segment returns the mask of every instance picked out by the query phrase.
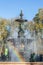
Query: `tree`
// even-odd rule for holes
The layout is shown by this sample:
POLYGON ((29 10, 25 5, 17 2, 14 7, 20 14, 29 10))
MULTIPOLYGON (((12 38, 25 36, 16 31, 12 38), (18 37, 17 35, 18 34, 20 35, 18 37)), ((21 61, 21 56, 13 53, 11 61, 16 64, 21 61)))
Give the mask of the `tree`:
MULTIPOLYGON (((8 24, 7 20, 3 19, 0 21, 0 41, 5 47, 6 40, 9 35, 9 30, 7 28, 8 24)), ((4 49, 3 48, 3 50, 4 50, 4 49)))
POLYGON ((38 32, 39 29, 39 32, 42 32, 43 26, 43 9, 39 9, 38 13, 37 13, 33 19, 34 23, 34 30, 38 32))
POLYGON ((42 22, 43 24, 43 9, 39 9, 38 12, 33 19, 33 21, 38 23, 42 22))
POLYGON ((6 27, 8 25, 6 21, 7 20, 2 20, 0 23, 0 41, 5 39, 7 37, 8 33, 8 31, 6 27))
POLYGON ((39 13, 37 13, 33 19, 35 23, 36 22, 39 23, 40 18, 39 17, 39 13))

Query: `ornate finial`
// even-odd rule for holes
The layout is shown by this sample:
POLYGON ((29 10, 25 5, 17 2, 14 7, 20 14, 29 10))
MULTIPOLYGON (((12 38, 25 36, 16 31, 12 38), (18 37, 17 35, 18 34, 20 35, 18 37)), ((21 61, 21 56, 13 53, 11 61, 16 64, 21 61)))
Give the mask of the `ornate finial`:
POLYGON ((21 9, 20 17, 22 20, 23 14, 21 9))

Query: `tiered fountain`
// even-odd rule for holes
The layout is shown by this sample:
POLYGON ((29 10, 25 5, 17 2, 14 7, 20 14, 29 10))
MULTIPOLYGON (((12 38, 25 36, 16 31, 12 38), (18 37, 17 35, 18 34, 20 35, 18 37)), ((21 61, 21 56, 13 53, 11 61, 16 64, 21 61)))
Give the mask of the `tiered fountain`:
MULTIPOLYGON (((27 20, 25 19, 23 19, 23 14, 21 9, 20 18, 16 19, 15 22, 19 22, 19 27, 18 36, 17 40, 18 40, 16 44, 17 49, 18 47, 19 53, 20 51, 23 56, 24 54, 25 59, 30 56, 29 55, 31 52, 32 51, 27 48, 29 48, 28 44, 32 45, 30 44, 32 41, 27 43, 27 39, 25 38, 24 33, 25 33, 24 30, 23 30, 21 25, 25 22, 27 22, 27 20), (19 49, 20 49, 20 50, 19 51, 19 49)), ((30 40, 29 38, 28 40, 30 40)), ((27 58, 27 60, 28 60, 28 59, 27 58)))
POLYGON ((19 22, 19 29, 18 34, 18 38, 23 37, 24 37, 24 31, 21 26, 22 24, 23 23, 28 21, 25 19, 23 19, 23 14, 21 9, 20 18, 19 18, 14 21, 19 22))

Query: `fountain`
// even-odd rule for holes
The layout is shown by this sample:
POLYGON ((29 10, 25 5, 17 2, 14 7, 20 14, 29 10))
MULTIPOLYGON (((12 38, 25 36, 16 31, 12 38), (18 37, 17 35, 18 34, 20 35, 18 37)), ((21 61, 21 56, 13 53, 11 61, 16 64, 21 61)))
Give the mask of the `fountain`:
POLYGON ((10 40, 9 38, 10 43, 12 43, 13 41, 14 46, 17 50, 22 56, 24 59, 25 57, 25 61, 29 61, 30 54, 32 53, 34 48, 33 48, 32 44, 33 46, 32 42, 33 44, 33 38, 31 38, 31 34, 29 33, 28 32, 29 38, 27 39, 24 34, 25 32, 22 27, 22 24, 28 21, 25 19, 23 19, 23 14, 21 9, 20 18, 16 19, 15 18, 15 22, 19 22, 19 26, 18 37, 16 38, 12 38, 15 40, 11 41, 13 39, 10 40))
POLYGON ((25 38, 24 33, 25 33, 21 26, 24 22, 27 22, 27 20, 26 19, 23 19, 23 14, 21 9, 20 18, 17 19, 15 19, 15 22, 19 22, 19 31, 18 31, 18 37, 15 43, 16 44, 16 46, 19 51, 22 55, 25 58, 26 62, 28 60, 29 61, 29 57, 32 52, 31 48, 29 47, 31 44, 33 40, 32 38, 31 39, 29 39, 28 40, 25 38), (26 58, 28 59, 26 60, 26 58), (29 49, 30 48, 30 49, 29 49), (28 57, 28 58, 27 57, 28 57))
POLYGON ((27 20, 25 19, 23 19, 23 14, 21 9, 20 18, 19 18, 14 21, 19 22, 19 26, 18 37, 19 38, 24 36, 24 31, 21 26, 23 22, 27 22, 27 20))

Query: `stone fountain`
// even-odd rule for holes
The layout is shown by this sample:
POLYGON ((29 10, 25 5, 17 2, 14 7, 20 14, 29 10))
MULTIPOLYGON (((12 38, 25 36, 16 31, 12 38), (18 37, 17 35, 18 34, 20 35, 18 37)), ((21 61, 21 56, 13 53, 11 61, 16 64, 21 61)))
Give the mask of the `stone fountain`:
POLYGON ((21 9, 20 18, 16 19, 15 22, 19 22, 19 29, 18 34, 18 38, 24 37, 24 31, 21 26, 22 24, 23 23, 28 21, 25 19, 23 19, 23 14, 21 9))
MULTIPOLYGON (((29 55, 32 53, 32 49, 28 47, 32 45, 31 44, 33 40, 32 38, 30 39, 26 39, 24 35, 25 31, 24 33, 24 30, 23 30, 21 25, 25 22, 29 22, 25 19, 23 19, 23 14, 21 9, 20 18, 16 19, 15 18, 15 22, 19 22, 19 27, 18 36, 16 40, 16 45, 15 43, 16 47, 26 60, 27 56, 29 59, 29 55)), ((27 60, 28 60, 28 59, 27 58, 27 60)))
POLYGON ((33 39, 34 38, 31 38, 31 34, 28 34, 30 37, 29 39, 25 38, 25 34, 24 36, 25 31, 23 30, 22 25, 23 23, 28 22, 26 19, 23 19, 23 14, 21 9, 20 16, 20 17, 16 19, 15 18, 15 22, 19 22, 19 26, 18 37, 17 38, 13 38, 13 40, 11 39, 9 39, 10 43, 13 42, 14 46, 18 51, 25 59, 27 61, 29 61, 30 54, 34 52, 33 48, 34 50, 33 39))

